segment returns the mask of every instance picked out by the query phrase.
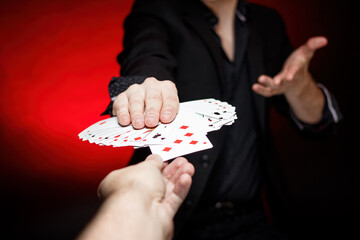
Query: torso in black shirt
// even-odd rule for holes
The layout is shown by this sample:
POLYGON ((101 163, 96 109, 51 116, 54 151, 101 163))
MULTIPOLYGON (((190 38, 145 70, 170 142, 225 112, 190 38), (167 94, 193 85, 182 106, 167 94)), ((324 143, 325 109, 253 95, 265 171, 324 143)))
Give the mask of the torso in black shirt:
MULTIPOLYGON (((237 14, 235 22, 235 56, 234 61, 230 61, 222 48, 220 39, 213 30, 214 36, 217 40, 222 56, 222 60, 228 88, 231 94, 228 102, 237 108, 236 109, 238 119, 230 126, 224 126, 226 129, 226 141, 221 154, 214 167, 200 203, 202 205, 208 205, 220 201, 229 201, 241 203, 253 198, 257 191, 259 183, 259 172, 258 167, 259 161, 257 151, 257 135, 254 121, 255 121, 251 92, 251 88, 246 57, 246 50, 248 39, 248 28, 237 14)), ((209 25, 212 29, 217 22, 216 16, 204 7, 204 16, 209 25)))

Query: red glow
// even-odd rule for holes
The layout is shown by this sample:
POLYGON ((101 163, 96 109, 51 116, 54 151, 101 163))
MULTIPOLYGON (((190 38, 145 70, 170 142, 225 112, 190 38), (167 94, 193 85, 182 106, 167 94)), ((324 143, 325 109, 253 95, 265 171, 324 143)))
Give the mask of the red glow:
MULTIPOLYGON (((20 233, 19 239, 73 239, 74 228, 82 226, 88 219, 87 210, 91 211, 96 202, 96 188, 100 181, 110 171, 125 166, 133 152, 132 147, 122 148, 102 147, 79 140, 77 134, 91 124, 105 118, 100 116, 109 102, 107 87, 111 77, 120 75, 116 57, 122 48, 123 22, 134 0, 78 0, 74 1, 54 0, 0 0, 0 170, 2 216, 6 220, 2 229, 2 235, 6 239, 6 232, 16 233, 7 239, 13 239, 20 233), (44 237, 50 231, 53 237, 44 237)), ((340 230, 339 225, 351 223, 359 211, 358 176, 359 163, 356 158, 357 142, 352 140, 358 132, 355 101, 358 92, 356 87, 358 59, 357 46, 358 13, 350 1, 329 1, 247 0, 274 8, 283 17, 291 41, 296 48, 311 36, 324 35, 330 40, 328 46, 317 52, 311 64, 313 75, 330 90, 338 100, 344 115, 344 123, 339 125, 339 137, 326 142, 305 140, 297 136, 285 120, 271 111, 271 126, 275 137, 274 142, 278 147, 279 159, 289 191, 281 195, 282 200, 289 199, 289 216, 293 216, 293 220, 286 218, 283 225, 294 227, 294 238, 298 239, 316 235, 313 230, 323 238, 334 229, 340 230)), ((281 192, 281 185, 277 186, 278 177, 274 176, 274 190, 281 192)), ((350 229, 357 229, 349 224, 341 234, 341 240, 350 229)), ((167 147, 162 151, 171 151, 167 147)), ((279 220, 274 216, 274 222, 279 220)))
POLYGON ((1 145, 2 158, 6 160, 6 169, 1 169, 3 177, 15 170, 20 173, 35 175, 71 176, 71 178, 98 179, 111 170, 125 165, 132 153, 132 148, 99 147, 79 140, 77 134, 89 125, 101 119, 100 114, 109 102, 107 87, 110 77, 118 75, 119 67, 116 62, 116 56, 122 48, 122 23, 131 6, 132 1, 101 1, 15 1, 2 1, 0 8, 1 33, 0 66, 1 87, 0 92, 1 107, 0 105, 1 145))
MULTIPOLYGON (((111 170, 125 165, 133 152, 132 148, 123 148, 101 147, 78 140, 77 134, 91 124, 101 119, 100 114, 105 108, 109 101, 107 86, 112 76, 118 76, 119 68, 115 58, 122 48, 123 20, 130 10, 133 1, 125 0, 115 0, 97 1, 93 0, 65 1, 26 0, 12 1, 7 0, 0 3, 1 36, 0 41, 0 77, 1 81, 0 96, 1 155, 5 166, 0 170, 2 176, 6 177, 14 172, 31 176, 51 176, 62 179, 63 176, 77 179, 97 181, 111 170)), ((292 41, 296 47, 311 36, 323 34, 318 29, 329 29, 324 21, 319 21, 315 12, 320 7, 310 8, 309 2, 275 1, 252 0, 252 1, 274 7, 284 18, 292 41)), ((311 4, 320 5, 319 0, 311 4)))

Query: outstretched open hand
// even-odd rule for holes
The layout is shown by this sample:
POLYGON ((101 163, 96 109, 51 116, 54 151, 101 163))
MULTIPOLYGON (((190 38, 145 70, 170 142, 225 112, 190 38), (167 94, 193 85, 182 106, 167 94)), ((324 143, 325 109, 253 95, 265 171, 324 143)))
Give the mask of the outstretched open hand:
POLYGON ((179 100, 177 90, 175 84, 168 80, 160 81, 153 77, 149 77, 141 84, 133 84, 128 89, 117 96, 114 102, 112 112, 113 116, 117 116, 120 125, 125 126, 132 124, 134 128, 139 129, 145 127, 155 127, 160 121, 164 123, 170 123, 176 116, 179 106, 179 100))
POLYGON ((106 199, 115 196, 122 196, 135 193, 136 197, 133 201, 142 201, 147 208, 147 212, 151 217, 152 221, 158 221, 164 231, 164 235, 168 239, 172 236, 173 230, 173 218, 187 195, 191 185, 194 168, 192 164, 182 157, 177 158, 169 164, 163 162, 160 156, 156 155, 149 155, 146 160, 138 164, 121 169, 113 171, 106 176, 99 186, 98 193, 99 197, 106 199))
POLYGON ((258 83, 255 83, 252 87, 255 92, 263 96, 268 97, 281 94, 296 94, 302 91, 303 87, 305 87, 312 79, 309 72, 309 65, 311 60, 314 55, 315 51, 327 45, 327 38, 319 36, 321 37, 313 37, 309 39, 306 43, 295 50, 286 60, 280 73, 273 77, 265 75, 261 75, 258 79, 258 83))

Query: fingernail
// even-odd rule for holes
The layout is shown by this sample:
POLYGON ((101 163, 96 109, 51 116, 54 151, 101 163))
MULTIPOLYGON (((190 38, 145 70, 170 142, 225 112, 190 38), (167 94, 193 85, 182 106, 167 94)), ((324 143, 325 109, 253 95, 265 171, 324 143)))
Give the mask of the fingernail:
POLYGON ((146 123, 149 124, 155 124, 156 120, 155 116, 152 114, 151 115, 147 115, 145 121, 146 119, 146 123))
POLYGON ((133 119, 133 124, 136 124, 134 125, 140 126, 142 123, 142 119, 139 117, 137 117, 133 119))
POLYGON ((155 121, 155 117, 152 115, 148 116, 146 118, 147 121, 154 122, 155 121))
POLYGON ((171 112, 169 111, 164 111, 162 114, 162 119, 165 120, 170 120, 171 114, 171 112))
POLYGON ((120 119, 121 123, 126 123, 128 121, 128 117, 126 116, 122 116, 120 119))

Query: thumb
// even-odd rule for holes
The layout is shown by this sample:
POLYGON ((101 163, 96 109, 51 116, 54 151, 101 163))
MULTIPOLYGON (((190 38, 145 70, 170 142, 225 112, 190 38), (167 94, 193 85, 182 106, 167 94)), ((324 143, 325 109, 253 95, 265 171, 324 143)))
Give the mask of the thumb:
POLYGON ((328 41, 326 37, 320 36, 316 36, 318 37, 312 37, 307 40, 306 44, 304 44, 304 48, 303 48, 308 59, 312 58, 312 55, 313 57, 315 51, 321 48, 326 46, 328 43, 328 41))
POLYGON ((145 160, 145 162, 154 166, 160 170, 163 168, 164 163, 160 155, 154 154, 152 154, 148 156, 145 160))
POLYGON ((320 36, 316 36, 318 37, 313 37, 309 39, 308 40, 306 44, 306 45, 310 50, 314 51, 320 48, 325 47, 328 43, 328 41, 326 37, 320 36))

